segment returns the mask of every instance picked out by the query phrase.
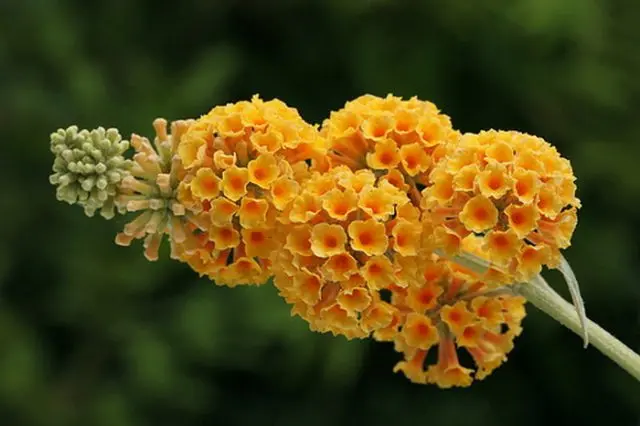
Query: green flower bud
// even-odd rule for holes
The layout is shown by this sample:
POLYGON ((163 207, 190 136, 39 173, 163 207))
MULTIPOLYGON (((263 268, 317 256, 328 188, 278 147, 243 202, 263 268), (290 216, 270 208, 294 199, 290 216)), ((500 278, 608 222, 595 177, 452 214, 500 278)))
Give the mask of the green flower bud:
POLYGON ((98 210, 103 217, 110 219, 115 215, 115 198, 119 192, 118 187, 123 179, 129 175, 133 164, 131 160, 125 159, 124 154, 130 146, 128 141, 122 139, 117 129, 111 128, 106 130, 102 127, 90 131, 86 130, 78 130, 78 126, 71 126, 66 129, 59 129, 51 135, 51 151, 54 155, 53 170, 54 174, 50 175, 50 183, 56 186, 56 195, 58 200, 73 204, 77 204, 84 208, 85 214, 92 217, 98 210))

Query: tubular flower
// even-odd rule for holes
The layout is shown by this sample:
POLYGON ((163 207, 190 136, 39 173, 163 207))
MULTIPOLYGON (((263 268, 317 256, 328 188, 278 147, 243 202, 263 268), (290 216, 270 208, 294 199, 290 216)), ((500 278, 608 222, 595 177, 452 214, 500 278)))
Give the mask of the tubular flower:
POLYGON ((300 192, 300 184, 311 171, 322 171, 326 167, 325 144, 316 128, 306 123, 295 110, 276 99, 265 102, 256 95, 251 100, 216 107, 193 123, 182 137, 176 151, 185 169, 185 175, 181 182, 178 197, 190 210, 198 213, 203 220, 197 224, 205 234, 196 242, 182 248, 181 257, 219 285, 263 284, 271 274, 268 258, 281 243, 281 235, 275 229, 276 219, 287 211, 300 192))
POLYGON ((355 170, 368 168, 375 171, 401 172, 402 183, 408 183, 411 187, 410 195, 417 204, 419 195, 416 185, 425 185, 428 181, 428 175, 434 164, 438 162, 446 147, 459 138, 459 133, 453 129, 450 118, 440 112, 433 103, 419 100, 415 97, 406 100, 390 95, 384 98, 368 95, 364 95, 346 103, 343 109, 332 112, 329 118, 324 121, 321 132, 327 139, 329 150, 329 157, 333 165, 346 165, 355 170))
POLYGON ((276 249, 271 257, 275 285, 286 301, 293 306, 292 312, 309 322, 311 329, 352 338, 367 337, 371 332, 391 326, 398 310, 382 299, 380 291, 396 286, 407 287, 423 280, 417 266, 422 255, 420 247, 422 228, 417 209, 411 205, 407 194, 369 170, 353 171, 345 166, 338 166, 323 174, 314 171, 302 184, 300 192, 279 218, 278 233, 286 236, 284 244, 276 249))
POLYGON ((449 262, 434 255, 421 265, 425 279, 419 284, 405 287, 391 286, 391 304, 396 314, 395 321, 386 328, 373 333, 375 340, 393 342, 396 350, 404 355, 404 360, 396 364, 394 371, 402 371, 411 382, 424 384, 431 383, 443 388, 470 386, 474 378, 480 381, 504 362, 513 346, 513 339, 521 333, 521 322, 525 315, 524 298, 517 296, 489 281, 485 281, 449 262), (469 353, 474 365, 463 366, 459 356, 461 350, 469 353), (428 366, 427 353, 437 349, 436 363, 428 366))
POLYGON ((114 200, 118 193, 118 188, 123 179, 128 175, 133 164, 130 160, 126 160, 123 155, 129 147, 129 142, 122 139, 117 129, 113 128, 106 130, 102 127, 90 131, 86 130, 78 131, 78 126, 71 126, 66 129, 59 129, 50 135, 51 151, 55 156, 53 167, 54 174, 50 175, 50 183, 57 186, 56 194, 58 201, 64 201, 70 204, 77 204, 83 207, 86 215, 93 216, 98 209, 102 216, 110 220, 115 214, 115 206, 114 200))
MULTIPOLYGON (((124 227, 123 231, 116 236, 116 244, 128 247, 136 239, 144 239, 145 257, 153 262, 158 259, 160 246, 163 236, 167 234, 171 247, 171 258, 178 258, 183 249, 178 246, 195 244, 197 234, 204 229, 204 219, 201 213, 189 209, 189 205, 177 200, 182 189, 181 184, 185 173, 179 158, 175 155, 178 144, 192 120, 180 120, 171 122, 171 133, 167 133, 167 121, 158 117, 153 123, 155 135, 153 143, 145 137, 133 134, 131 138, 131 145, 136 152, 133 157, 134 164, 129 175, 122 180, 119 187, 119 193, 115 200, 116 205, 124 212, 135 212, 139 215, 124 227)), ((202 175, 202 179, 209 178, 202 175)))
POLYGON ((422 191, 421 211, 434 223, 434 234, 440 247, 444 247, 448 254, 455 254, 460 250, 453 240, 460 241, 471 234, 481 235, 488 260, 497 268, 511 275, 511 281, 527 281, 540 272, 543 266, 556 267, 560 261, 560 250, 568 247, 577 222, 577 210, 581 204, 575 195, 575 179, 569 161, 561 157, 555 148, 541 138, 513 131, 499 131, 492 130, 462 136, 458 144, 449 146, 446 155, 434 168, 430 175, 430 185, 422 191))

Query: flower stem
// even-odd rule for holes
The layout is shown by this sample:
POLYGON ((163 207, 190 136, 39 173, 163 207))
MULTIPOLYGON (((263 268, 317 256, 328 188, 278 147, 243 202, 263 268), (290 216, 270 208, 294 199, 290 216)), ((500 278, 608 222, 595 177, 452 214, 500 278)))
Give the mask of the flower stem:
MULTIPOLYGON (((559 295, 544 279, 540 274, 529 282, 514 284, 513 291, 525 297, 530 303, 575 333, 584 337, 585 330, 576 308, 559 295)), ((619 340, 594 322, 585 317, 586 323, 586 330, 588 341, 606 356, 612 360, 635 378, 640 381, 640 356, 619 340)), ((483 259, 469 253, 462 253, 458 255, 447 258, 479 274, 484 274, 487 270, 490 263, 483 259)), ((440 251, 439 255, 447 257, 440 251)))
MULTIPOLYGON (((536 307, 578 335, 582 335, 582 326, 575 308, 551 288, 542 277, 538 276, 530 282, 517 284, 514 287, 514 291, 520 294, 536 307)), ((640 356, 619 340, 594 322, 587 318, 587 331, 590 343, 634 377, 640 381, 640 356)))

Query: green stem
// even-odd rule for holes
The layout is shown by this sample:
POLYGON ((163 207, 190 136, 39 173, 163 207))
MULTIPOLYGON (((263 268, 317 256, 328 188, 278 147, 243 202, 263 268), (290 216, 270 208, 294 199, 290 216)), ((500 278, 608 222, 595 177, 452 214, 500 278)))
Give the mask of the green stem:
MULTIPOLYGON (((530 303, 575 333, 584 337, 585 332, 589 342, 605 355, 634 377, 640 381, 640 356, 627 346, 597 324, 585 317, 581 319, 586 322, 586 330, 575 307, 570 304, 555 291, 544 279, 540 274, 529 282, 514 284, 513 291, 525 297, 530 303)), ((435 252, 481 275, 487 272, 490 263, 481 258, 469 253, 463 253, 453 256, 447 256, 441 251, 435 252)))
MULTIPOLYGON (((575 308, 566 301, 547 284, 542 277, 538 276, 536 280, 526 283, 515 284, 514 290, 523 296, 533 305, 578 335, 582 335, 582 326, 575 308)), ((586 320, 587 332, 590 343, 634 377, 640 381, 640 356, 619 340, 594 322, 588 319, 586 320)))

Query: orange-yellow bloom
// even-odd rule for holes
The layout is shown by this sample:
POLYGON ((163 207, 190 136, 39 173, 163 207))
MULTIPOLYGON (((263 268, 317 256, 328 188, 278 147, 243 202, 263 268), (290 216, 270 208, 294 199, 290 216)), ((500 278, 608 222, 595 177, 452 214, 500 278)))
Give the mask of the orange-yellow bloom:
POLYGON ((269 203, 264 199, 260 199, 252 198, 247 196, 242 198, 241 204, 238 213, 240 225, 244 228, 263 227, 267 225, 267 212, 269 208, 269 203))
POLYGON ((406 344, 419 349, 426 350, 438 342, 438 333, 430 318, 424 315, 412 312, 407 315, 407 316, 402 332, 403 337, 406 344))
POLYGON ((393 283, 393 266, 390 260, 385 256, 376 256, 369 258, 362 268, 361 273, 372 290, 378 290, 387 288, 393 283))
POLYGON ((263 189, 270 189, 271 185, 278 177, 280 171, 276 157, 272 154, 259 154, 257 158, 249 162, 247 168, 249 181, 263 189))
POLYGON ((560 249, 568 246, 577 221, 576 211, 580 206, 580 200, 575 197, 575 180, 569 162, 558 154, 557 150, 541 138, 513 131, 497 131, 491 130, 473 134, 464 134, 457 143, 444 146, 445 154, 433 167, 419 205, 423 213, 423 220, 430 221, 432 226, 431 239, 435 246, 449 255, 456 255, 463 249, 464 241, 471 232, 483 237, 485 259, 499 263, 506 282, 527 281, 544 266, 557 267, 560 249), (549 248, 538 251, 520 250, 526 245, 549 248), (526 253, 526 260, 522 259, 522 253, 526 253), (544 262, 536 266, 535 261, 544 262))
POLYGON ((225 196, 233 201, 237 201, 242 197, 247 194, 247 186, 249 182, 249 174, 246 168, 236 167, 238 166, 233 166, 223 171, 222 176, 222 188, 225 196))
MULTIPOLYGON (((444 154, 442 147, 456 142, 460 134, 453 129, 449 117, 441 113, 433 103, 413 98, 405 100, 391 95, 383 98, 371 95, 364 95, 346 103, 342 109, 332 112, 329 118, 322 123, 321 134, 326 138, 329 149, 328 155, 334 165, 345 165, 354 170, 370 168, 374 170, 398 170, 419 181, 426 181, 431 168, 444 154)), ((416 190, 415 183, 411 182, 412 190, 416 190)))
POLYGON ((217 226, 212 226, 209 230, 209 239, 215 243, 215 249, 222 250, 237 247, 240 242, 240 235, 238 231, 230 224, 228 225, 219 227, 217 226))
POLYGON ((521 203, 529 204, 533 201, 538 193, 540 185, 539 175, 535 171, 522 169, 523 168, 516 168, 513 173, 513 188, 514 194, 521 203))
POLYGON ((423 283, 414 283, 406 288, 390 286, 391 304, 395 311, 394 321, 388 326, 373 334, 377 340, 394 342, 395 350, 404 355, 404 360, 395 365, 394 371, 402 372, 412 382, 424 384, 431 383, 443 388, 469 386, 474 379, 481 380, 505 361, 506 355, 513 347, 513 340, 521 331, 520 324, 525 315, 523 298, 509 293, 500 294, 496 288, 470 272, 462 272, 460 267, 448 261, 433 256, 422 264, 424 279, 423 283), (437 346, 437 363, 430 365, 426 355, 437 346), (458 351, 466 351, 471 356, 475 369, 459 356, 458 351))
POLYGON ((378 220, 385 220, 394 213, 394 205, 392 201, 392 194, 383 187, 377 187, 367 186, 358 194, 358 207, 368 215, 378 220))
POLYGON ((355 258, 350 254, 345 252, 330 257, 324 264, 320 270, 322 275, 329 281, 333 281, 340 282, 349 280, 350 277, 358 272, 358 264, 355 258))
POLYGON ((417 255, 421 247, 422 238, 421 237, 422 227, 420 223, 416 222, 412 222, 400 217, 394 225, 391 232, 393 245, 394 250, 402 255, 411 256, 417 255))
POLYGON ((430 168, 432 161, 428 154, 426 149, 421 144, 416 142, 416 143, 407 144, 402 146, 399 151, 401 162, 405 172, 410 176, 415 176, 420 173, 424 172, 430 168))
POLYGON ((295 109, 276 99, 265 101, 256 95, 250 100, 215 107, 192 123, 173 147, 177 155, 174 161, 181 162, 184 168, 180 173, 170 176, 181 182, 177 192, 187 208, 199 215, 190 222, 204 234, 217 240, 220 245, 211 240, 211 253, 206 254, 193 242, 188 242, 181 250, 181 255, 219 284, 235 285, 242 284, 262 284, 271 274, 270 256, 274 248, 284 245, 286 236, 275 228, 279 220, 294 210, 292 203, 297 196, 302 179, 319 170, 324 171, 327 166, 325 141, 320 135, 317 128, 305 122, 295 109), (263 280, 258 283, 250 281, 257 279, 263 280))
POLYGON ((342 191, 337 188, 335 188, 326 193, 322 203, 323 209, 326 211, 330 218, 342 221, 346 220, 349 214, 356 210, 358 206, 358 197, 354 189, 348 188, 342 191))
POLYGON ((270 192, 273 205, 279 210, 283 210, 295 197, 299 191, 299 184, 294 179, 284 176, 282 176, 273 182, 270 192))
POLYGON ((441 318, 451 329, 456 334, 461 333, 473 320, 473 314, 467 309, 466 303, 460 301, 452 306, 448 305, 444 306, 441 311, 441 318))
POLYGON ((380 169, 387 170, 394 169, 400 161, 400 157, 396 143, 390 139, 377 142, 374 146, 374 151, 371 153, 367 153, 366 157, 367 165, 372 169, 380 169))
POLYGON ((487 253, 489 253, 492 260, 499 264, 508 264, 518 253, 522 243, 518 237, 518 235, 514 230, 510 229, 506 231, 499 231, 493 230, 488 232, 485 236, 485 249, 487 253))
POLYGON ((350 241, 352 249, 358 251, 362 252, 370 256, 381 255, 387 250, 388 244, 388 239, 385 228, 383 224, 372 219, 366 220, 356 220, 350 223, 348 227, 348 233, 351 239, 350 241))
POLYGON ((325 174, 310 173, 301 181, 299 193, 276 219, 276 233, 286 236, 286 242, 274 250, 270 258, 274 277, 274 284, 292 307, 292 314, 299 315, 307 321, 311 329, 352 338, 362 338, 371 334, 386 335, 392 334, 397 312, 380 296, 380 290, 397 285, 409 285, 420 280, 419 262, 422 227, 418 207, 407 207, 410 203, 407 195, 381 176, 377 178, 370 170, 353 171, 343 165, 330 168, 325 174), (301 267, 322 281, 320 296, 317 300, 302 295, 291 283, 301 267))
POLYGON ((212 224, 218 226, 222 226, 228 224, 230 224, 235 214, 238 212, 239 208, 237 204, 228 199, 224 197, 219 197, 210 202, 210 208, 209 212, 212 224))
POLYGON ((210 168, 199 169, 191 183, 191 189, 194 196, 204 200, 210 200, 216 197, 220 191, 220 180, 210 168))
POLYGON ((468 230, 480 233, 494 227, 498 219, 498 210, 490 200, 485 195, 477 195, 466 203, 459 216, 460 220, 468 230))
POLYGON ((491 197, 498 199, 505 195, 511 188, 512 183, 512 179, 508 174, 506 167, 500 164, 494 164, 490 165, 487 165, 485 169, 478 174, 477 180, 480 193, 486 197, 491 197))
POLYGON ((257 228, 252 228, 250 229, 242 229, 242 238, 244 243, 247 256, 252 257, 269 258, 277 243, 273 234, 273 230, 257 228))
POLYGON ((312 256, 311 243, 311 226, 304 224, 302 225, 293 226, 289 228, 284 248, 294 254, 304 256, 312 256))
POLYGON ((314 226, 311 233, 311 250, 315 256, 322 257, 329 257, 340 254, 345 252, 345 247, 347 236, 343 228, 340 225, 321 223, 314 226))

